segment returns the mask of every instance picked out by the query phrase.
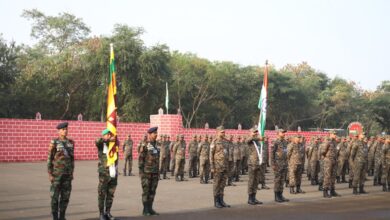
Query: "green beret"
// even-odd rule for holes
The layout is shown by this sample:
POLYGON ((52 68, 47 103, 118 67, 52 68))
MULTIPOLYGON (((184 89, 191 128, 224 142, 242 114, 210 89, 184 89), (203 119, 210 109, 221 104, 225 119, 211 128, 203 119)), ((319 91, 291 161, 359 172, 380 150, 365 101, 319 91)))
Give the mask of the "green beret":
POLYGON ((101 134, 103 135, 107 135, 106 134, 110 133, 110 130, 107 128, 103 130, 101 134))

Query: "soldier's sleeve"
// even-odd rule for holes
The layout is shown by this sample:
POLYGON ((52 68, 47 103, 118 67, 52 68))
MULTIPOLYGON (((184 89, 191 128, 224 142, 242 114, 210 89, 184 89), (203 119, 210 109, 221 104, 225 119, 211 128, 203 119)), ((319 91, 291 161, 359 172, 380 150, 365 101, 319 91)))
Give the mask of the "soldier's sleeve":
POLYGON ((329 148, 329 142, 327 141, 322 145, 321 150, 322 148, 321 153, 321 154, 324 158, 325 157, 329 148))
POLYGON ((287 161, 289 161, 291 157, 292 153, 292 146, 294 145, 290 144, 287 146, 287 161))
POLYGON ((356 142, 352 144, 351 149, 351 158, 354 162, 355 158, 357 151, 357 146, 356 142))
MULTIPOLYGON (((71 161, 72 165, 71 163, 72 171, 72 175, 73 173, 75 165, 74 154, 74 152, 71 157, 71 161)), ((75 142, 72 140, 69 141, 72 143, 73 147, 73 152, 75 149, 75 142)))
POLYGON ((141 144, 140 149, 138 160, 139 174, 142 174, 144 171, 145 160, 146 154, 146 146, 145 144, 141 144))
POLYGON ((210 167, 212 171, 215 167, 214 159, 215 149, 215 142, 213 141, 210 146, 210 154, 209 158, 210 162, 210 167))
POLYGON ((385 145, 384 146, 382 152, 381 158, 382 164, 385 164, 386 162, 386 154, 389 149, 389 147, 385 145))
POLYGON ((99 149, 97 150, 102 150, 103 146, 103 139, 101 138, 99 138, 95 140, 95 146, 99 149))
POLYGON ((203 144, 199 143, 197 150, 197 154, 198 158, 200 157, 200 153, 203 146, 203 144))
POLYGON ((49 175, 52 175, 53 169, 53 162, 56 149, 56 144, 55 140, 52 140, 49 146, 48 152, 47 167, 49 175))

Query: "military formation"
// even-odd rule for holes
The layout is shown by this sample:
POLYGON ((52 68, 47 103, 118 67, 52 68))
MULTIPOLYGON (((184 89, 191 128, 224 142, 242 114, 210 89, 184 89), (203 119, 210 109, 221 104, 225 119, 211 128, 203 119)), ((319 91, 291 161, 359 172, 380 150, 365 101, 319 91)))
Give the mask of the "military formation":
MULTIPOLYGON (((349 137, 338 137, 336 132, 332 131, 326 136, 313 136, 306 144, 306 139, 300 135, 286 136, 286 130, 281 129, 277 130, 275 140, 269 143, 268 137, 261 137, 257 128, 251 128, 247 136, 226 136, 224 126, 218 126, 215 135, 193 135, 191 141, 187 144, 182 134, 177 135, 172 142, 169 135, 158 135, 158 127, 149 128, 137 146, 139 175, 141 180, 143 209, 142 214, 146 216, 158 215, 153 206, 159 180, 169 179, 169 172, 176 182, 187 181, 184 177, 185 173, 191 178, 199 178, 200 184, 209 184, 212 180, 214 205, 217 208, 231 207, 224 200, 225 186, 235 186, 234 182, 239 182, 242 175, 248 175, 248 205, 259 205, 263 203, 256 198, 258 190, 270 188, 266 185, 265 176, 269 167, 273 170, 275 202, 281 203, 290 201, 283 194, 284 188, 289 189, 290 194, 298 194, 305 193, 301 186, 302 177, 305 172, 311 185, 317 185, 324 198, 340 197, 336 190, 336 184, 348 184, 352 194, 357 195, 367 193, 364 188, 367 175, 373 177, 373 186, 382 186, 384 192, 390 192, 390 137, 381 135, 374 137, 367 138, 364 132, 357 133, 349 137), (187 171, 184 170, 187 160, 187 171)), ((74 165, 74 152, 75 142, 67 137, 68 131, 68 123, 64 122, 57 125, 58 137, 52 140, 49 147, 47 164, 49 177, 51 198, 51 207, 54 220, 64 220, 71 193, 74 165)), ((117 141, 108 129, 104 129, 95 143, 97 149, 99 161, 98 166, 99 181, 98 190, 98 204, 100 220, 115 219, 111 214, 111 209, 117 184, 118 171, 115 176, 110 175, 107 165, 107 148, 110 142, 117 141)), ((124 157, 123 176, 132 176, 133 148, 134 143, 129 134, 121 147, 124 157)), ((119 169, 117 160, 115 169, 119 169)))

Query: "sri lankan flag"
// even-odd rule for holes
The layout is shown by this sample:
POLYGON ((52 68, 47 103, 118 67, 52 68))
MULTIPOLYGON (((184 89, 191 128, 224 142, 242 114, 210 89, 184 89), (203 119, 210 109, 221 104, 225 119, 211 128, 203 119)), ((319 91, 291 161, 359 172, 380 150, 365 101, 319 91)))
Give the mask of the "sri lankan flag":
MULTIPOLYGON (((113 44, 110 44, 110 68, 108 81, 107 102, 107 114, 106 118, 107 122, 107 127, 116 139, 117 135, 117 125, 116 127, 117 117, 116 94, 117 90, 116 85, 116 77, 115 62, 114 55, 113 44)), ((107 158, 107 166, 109 167, 113 165, 115 165, 115 163, 118 158, 118 153, 119 149, 118 146, 117 141, 113 142, 109 143, 107 158)))

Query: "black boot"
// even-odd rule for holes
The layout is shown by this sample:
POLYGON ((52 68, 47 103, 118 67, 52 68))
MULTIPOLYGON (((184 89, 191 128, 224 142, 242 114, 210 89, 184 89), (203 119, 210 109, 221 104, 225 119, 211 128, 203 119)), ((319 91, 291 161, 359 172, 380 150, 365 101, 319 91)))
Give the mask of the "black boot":
POLYGON ((109 208, 107 211, 106 209, 106 212, 105 216, 107 220, 115 220, 115 217, 111 215, 109 208))
POLYGON ((319 189, 319 191, 323 191, 324 190, 323 187, 323 183, 319 183, 318 191, 319 189))
POLYGON ((144 202, 143 205, 144 206, 143 213, 141 213, 145 216, 151 216, 150 209, 149 211, 149 206, 147 202, 144 202))
POLYGON ((256 205, 256 204, 252 196, 254 194, 249 194, 248 197, 248 202, 247 203, 251 205, 256 205))
POLYGON ((274 194, 275 202, 279 202, 280 203, 284 201, 280 198, 279 193, 280 192, 274 192, 275 196, 274 194))
POLYGON ((342 176, 342 180, 341 183, 347 183, 346 178, 345 180, 345 176, 342 176))
POLYGON ((352 188, 352 180, 349 180, 349 188, 352 188))
POLYGON ((332 187, 330 191, 330 195, 333 197, 339 197, 342 195, 340 195, 336 192, 334 187, 332 187))
POLYGON ((359 193, 362 194, 367 194, 367 193, 364 189, 364 185, 360 185, 359 189, 359 193))
POLYGON ((326 188, 324 188, 323 191, 323 197, 326 198, 331 198, 331 195, 327 192, 330 191, 326 188))
POLYGON ((219 197, 220 196, 214 196, 214 206, 217 208, 223 208, 223 207, 220 202, 219 197))
POLYGON ((59 218, 59 220, 66 220, 65 217, 65 211, 60 211, 59 218))
POLYGON ((252 199, 256 205, 259 204, 264 204, 262 202, 256 199, 256 193, 255 193, 253 194, 252 195, 252 199))
POLYGON ((340 183, 340 176, 336 176, 336 182, 339 183, 340 183))
POLYGON ((230 208, 232 206, 229 205, 224 202, 224 197, 223 196, 219 196, 220 200, 220 204, 224 207, 230 208))
POLYGON ((279 193, 280 198, 284 201, 282 202, 289 202, 289 199, 285 198, 283 195, 283 191, 282 191, 280 192, 279 193))
POLYGON ((107 220, 107 219, 104 213, 102 212, 100 212, 99 219, 100 220, 107 220))
POLYGON ((58 220, 58 212, 52 212, 53 220, 58 220))
POLYGON ((386 184, 381 185, 383 186, 383 192, 387 192, 388 190, 386 186, 386 184))
POLYGON ((294 186, 291 186, 290 189, 290 194, 296 194, 295 189, 294 191, 294 186))
POLYGON ((301 194, 306 193, 301 189, 300 185, 297 185, 296 193, 303 193, 301 194))
POLYGON ((156 212, 153 208, 153 202, 151 201, 150 200, 148 204, 149 206, 149 210, 151 215, 158 215, 160 214, 156 212))
POLYGON ((181 181, 178 175, 176 175, 175 180, 176 181, 178 182, 181 181))
POLYGON ((359 194, 357 190, 357 187, 353 187, 353 193, 354 195, 358 195, 359 194))

